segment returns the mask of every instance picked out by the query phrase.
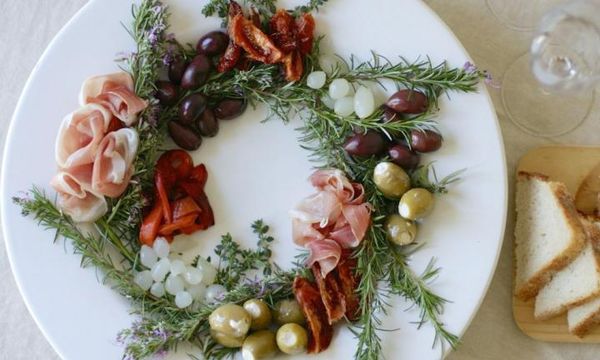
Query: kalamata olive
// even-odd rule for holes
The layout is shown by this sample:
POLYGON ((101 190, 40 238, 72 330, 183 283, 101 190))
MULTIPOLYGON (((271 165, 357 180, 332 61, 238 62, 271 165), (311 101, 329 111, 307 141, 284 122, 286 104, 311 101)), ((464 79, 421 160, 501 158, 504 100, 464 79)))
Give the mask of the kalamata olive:
POLYGON ((180 56, 176 56, 169 65, 168 74, 169 79, 172 83, 176 84, 180 84, 184 73, 188 65, 184 58, 180 56))
POLYGON ((206 55, 200 54, 193 58, 193 59, 190 63, 185 70, 181 79, 181 87, 188 90, 197 88, 201 86, 205 83, 208 78, 209 73, 211 68, 211 64, 210 60, 206 55))
POLYGON ((268 328, 271 322, 272 318, 271 310, 267 304, 263 301, 259 299, 250 299, 243 304, 244 309, 249 313, 252 318, 251 330, 262 330, 268 328))
POLYGON ((388 240, 393 243, 402 246, 410 244, 415 240, 417 233, 417 225, 413 221, 405 219, 401 216, 397 214, 392 214, 387 217, 385 225, 385 228, 388 240))
POLYGON ((223 32, 219 31, 213 31, 203 36, 198 42, 196 48, 197 52, 201 54, 205 54, 209 56, 213 56, 218 55, 224 53, 227 47, 229 42, 229 38, 227 34, 223 32))
POLYGON ((172 105, 176 103, 178 95, 178 91, 176 86, 172 83, 167 81, 158 81, 156 85, 157 89, 156 96, 160 103, 164 105, 172 105))
POLYGON ((429 214, 433 207, 434 203, 434 197, 428 190, 421 188, 415 188, 406 192, 401 199, 398 207, 400 216, 406 219, 413 220, 419 219, 429 214))
POLYGON ((388 154, 390 158, 390 161, 400 166, 405 169, 414 169, 419 163, 420 159, 420 155, 410 150, 406 145, 397 144, 388 148, 388 154))
POLYGON ((404 170, 399 166, 390 162, 381 162, 375 166, 373 173, 373 181, 378 189, 380 190, 383 195, 389 198, 398 199, 409 189, 411 185, 410 178, 404 170))
POLYGON ((267 359, 273 357, 277 352, 277 347, 275 335, 272 331, 266 330, 262 330, 251 334, 244 340, 242 348, 242 356, 243 360, 254 360, 267 359))
POLYGON ((237 348, 241 347, 244 341, 245 336, 237 337, 227 335, 221 332, 216 331, 211 329, 210 332, 211 337, 219 344, 225 347, 232 348, 237 348))
POLYGON ((442 143, 442 136, 434 131, 428 130, 412 130, 410 142, 412 150, 425 153, 426 152, 432 152, 437 150, 441 147, 442 143))
POLYGON ((192 130, 172 120, 168 125, 168 130, 171 137, 178 146, 186 150, 191 151, 195 150, 199 148, 202 142, 202 138, 192 130))
POLYGON ((408 89, 404 89, 396 92, 386 101, 385 105, 395 111, 399 113, 416 114, 422 113, 427 110, 428 104, 428 100, 426 96, 422 93, 418 91, 408 89))
POLYGON ((382 105, 381 108, 383 111, 382 117, 382 121, 385 123, 391 122, 402 121, 403 117, 398 113, 385 105, 382 105))
POLYGON ((234 304, 223 304, 212 312, 209 317, 209 321, 210 329, 224 335, 236 338, 245 337, 250 328, 251 321, 251 317, 242 306, 234 304))
POLYGON ((302 353, 306 351, 308 339, 307 331, 301 326, 297 324, 293 323, 289 323, 284 325, 278 329, 276 336, 277 344, 280 350, 285 353, 290 355, 294 355, 302 353))
POLYGON ((185 97, 181 102, 179 109, 179 117, 178 121, 182 124, 190 126, 193 125, 206 109, 207 101, 205 97, 201 94, 191 94, 185 97))
POLYGON ((207 108, 199 117, 197 121, 197 126, 199 131, 202 136, 210 137, 214 137, 218 133, 219 127, 218 121, 214 115, 213 111, 211 109, 207 108))
POLYGON ((296 300, 292 299, 287 300, 282 300, 278 302, 275 306, 273 310, 273 318, 277 324, 282 325, 289 323, 295 323, 301 325, 305 324, 305 319, 299 304, 296 300))
POLYGON ((370 130, 365 133, 357 133, 347 139, 343 146, 344 149, 349 155, 362 157, 366 157, 378 154, 384 151, 387 143, 381 134, 373 130, 370 130))
POLYGON ((228 120, 233 119, 241 115, 245 110, 247 106, 247 101, 244 99, 224 99, 218 103, 216 107, 213 109, 215 117, 222 120, 228 120))

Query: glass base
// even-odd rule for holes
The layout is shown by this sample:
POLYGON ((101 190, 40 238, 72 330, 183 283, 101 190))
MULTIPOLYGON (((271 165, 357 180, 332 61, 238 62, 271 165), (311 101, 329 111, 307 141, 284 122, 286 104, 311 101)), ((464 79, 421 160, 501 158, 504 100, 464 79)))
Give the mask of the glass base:
POLYGON ((543 89, 531 73, 530 60, 530 54, 525 54, 517 59, 507 70, 503 79, 501 91, 503 105, 511 121, 521 129, 531 135, 543 137, 552 137, 565 134, 575 129, 586 119, 593 105, 594 95, 593 91, 578 92, 572 91, 564 93, 551 93, 543 89))
POLYGON ((538 24, 544 13, 560 3, 562 0, 529 0, 525 1, 521 0, 486 0, 487 5, 490 10, 497 19, 510 29, 518 31, 533 31, 538 24))

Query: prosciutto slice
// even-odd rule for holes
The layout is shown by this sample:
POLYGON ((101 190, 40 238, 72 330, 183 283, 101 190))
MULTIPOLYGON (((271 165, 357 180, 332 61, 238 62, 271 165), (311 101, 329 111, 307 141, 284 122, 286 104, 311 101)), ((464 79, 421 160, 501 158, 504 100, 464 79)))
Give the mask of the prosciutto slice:
POLYGON ((342 209, 342 205, 335 193, 328 191, 321 191, 302 200, 295 209, 291 211, 291 217, 306 223, 317 223, 322 228, 335 222, 341 214, 342 209))
POLYGON ((106 196, 114 198, 120 196, 125 190, 133 173, 132 164, 136 154, 139 142, 138 135, 136 131, 130 128, 124 128, 107 134, 101 142, 93 164, 92 181, 92 187, 93 191, 106 196))
POLYGON ((79 99, 81 105, 92 103, 100 104, 106 108, 116 117, 128 126, 134 125, 137 121, 137 115, 148 106, 147 102, 135 95, 134 88, 134 83, 132 77, 127 73, 121 71, 116 73, 93 77, 86 79, 82 86, 79 99))
POLYGON ((103 196, 94 193, 85 189, 74 176, 66 172, 60 172, 52 179, 51 184, 59 195, 59 205, 65 213, 71 217, 73 221, 80 223, 93 222, 97 220, 108 211, 108 207, 106 201, 103 196))
POLYGON ((97 149, 111 120, 112 116, 104 107, 96 104, 88 104, 65 117, 60 127, 56 141, 55 148, 55 156, 57 164, 61 168, 69 168, 92 163, 97 149))
POLYGON ((329 239, 323 239, 325 240, 312 241, 305 246, 309 249, 310 254, 306 264, 310 267, 317 263, 319 264, 320 270, 323 277, 324 277, 336 267, 341 256, 342 249, 336 241, 329 239))
POLYGON ((319 170, 312 174, 309 179, 318 192, 301 201, 295 209, 291 211, 293 240, 296 244, 306 247, 310 250, 309 267, 318 262, 323 278, 335 268, 339 261, 342 248, 349 249, 358 246, 365 236, 370 225, 371 205, 364 202, 364 187, 360 184, 350 182, 341 170, 333 169, 319 170))

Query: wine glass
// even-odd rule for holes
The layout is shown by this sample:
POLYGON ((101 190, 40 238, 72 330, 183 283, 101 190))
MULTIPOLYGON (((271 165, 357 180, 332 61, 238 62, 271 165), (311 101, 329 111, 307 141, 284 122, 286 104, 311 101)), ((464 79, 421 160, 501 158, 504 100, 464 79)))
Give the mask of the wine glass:
POLYGON ((545 12, 554 7, 565 0, 486 0, 486 4, 492 13, 499 21, 512 30, 521 31, 533 31, 536 24, 545 12))
POLYGON ((573 130, 583 122, 590 112, 594 97, 593 87, 600 81, 600 0, 579 0, 558 6, 543 16, 530 47, 530 52, 520 57, 509 67, 504 76, 501 94, 504 107, 510 119, 524 131, 533 135, 550 137, 564 134, 573 130))

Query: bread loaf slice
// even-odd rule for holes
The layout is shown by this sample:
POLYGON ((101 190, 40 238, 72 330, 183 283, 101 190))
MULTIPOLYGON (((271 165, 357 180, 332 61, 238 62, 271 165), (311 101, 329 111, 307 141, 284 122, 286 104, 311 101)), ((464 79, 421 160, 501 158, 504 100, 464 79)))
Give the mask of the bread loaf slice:
POLYGON ((586 244, 582 252, 569 264, 563 269, 555 274, 551 280, 541 289, 536 298, 534 316, 536 319, 543 320, 556 316, 565 312, 570 308, 584 303, 600 295, 600 257, 594 249, 591 241, 600 237, 597 227, 590 221, 581 216, 581 221, 584 227, 586 235, 586 244))
POLYGON ((595 326, 600 323, 600 297, 597 297, 581 305, 572 308, 568 310, 568 314, 567 316, 569 332, 579 337, 582 337, 590 331, 595 326))
POLYGON ((536 296, 540 290, 556 272, 562 269, 572 261, 581 251, 585 244, 585 237, 584 230, 574 206, 573 201, 564 184, 551 181, 544 175, 524 172, 520 172, 517 177, 516 196, 516 203, 517 217, 515 228, 515 296, 523 300, 527 300, 536 296))
MULTIPOLYGON (((592 328, 600 323, 600 296, 597 296, 580 305, 570 308, 567 315, 569 332, 577 336, 582 337, 589 332, 592 328)), ((598 246, 600 242, 600 221, 596 220, 591 220, 594 224, 596 232, 590 238, 597 254, 600 253, 599 247, 598 246)))

